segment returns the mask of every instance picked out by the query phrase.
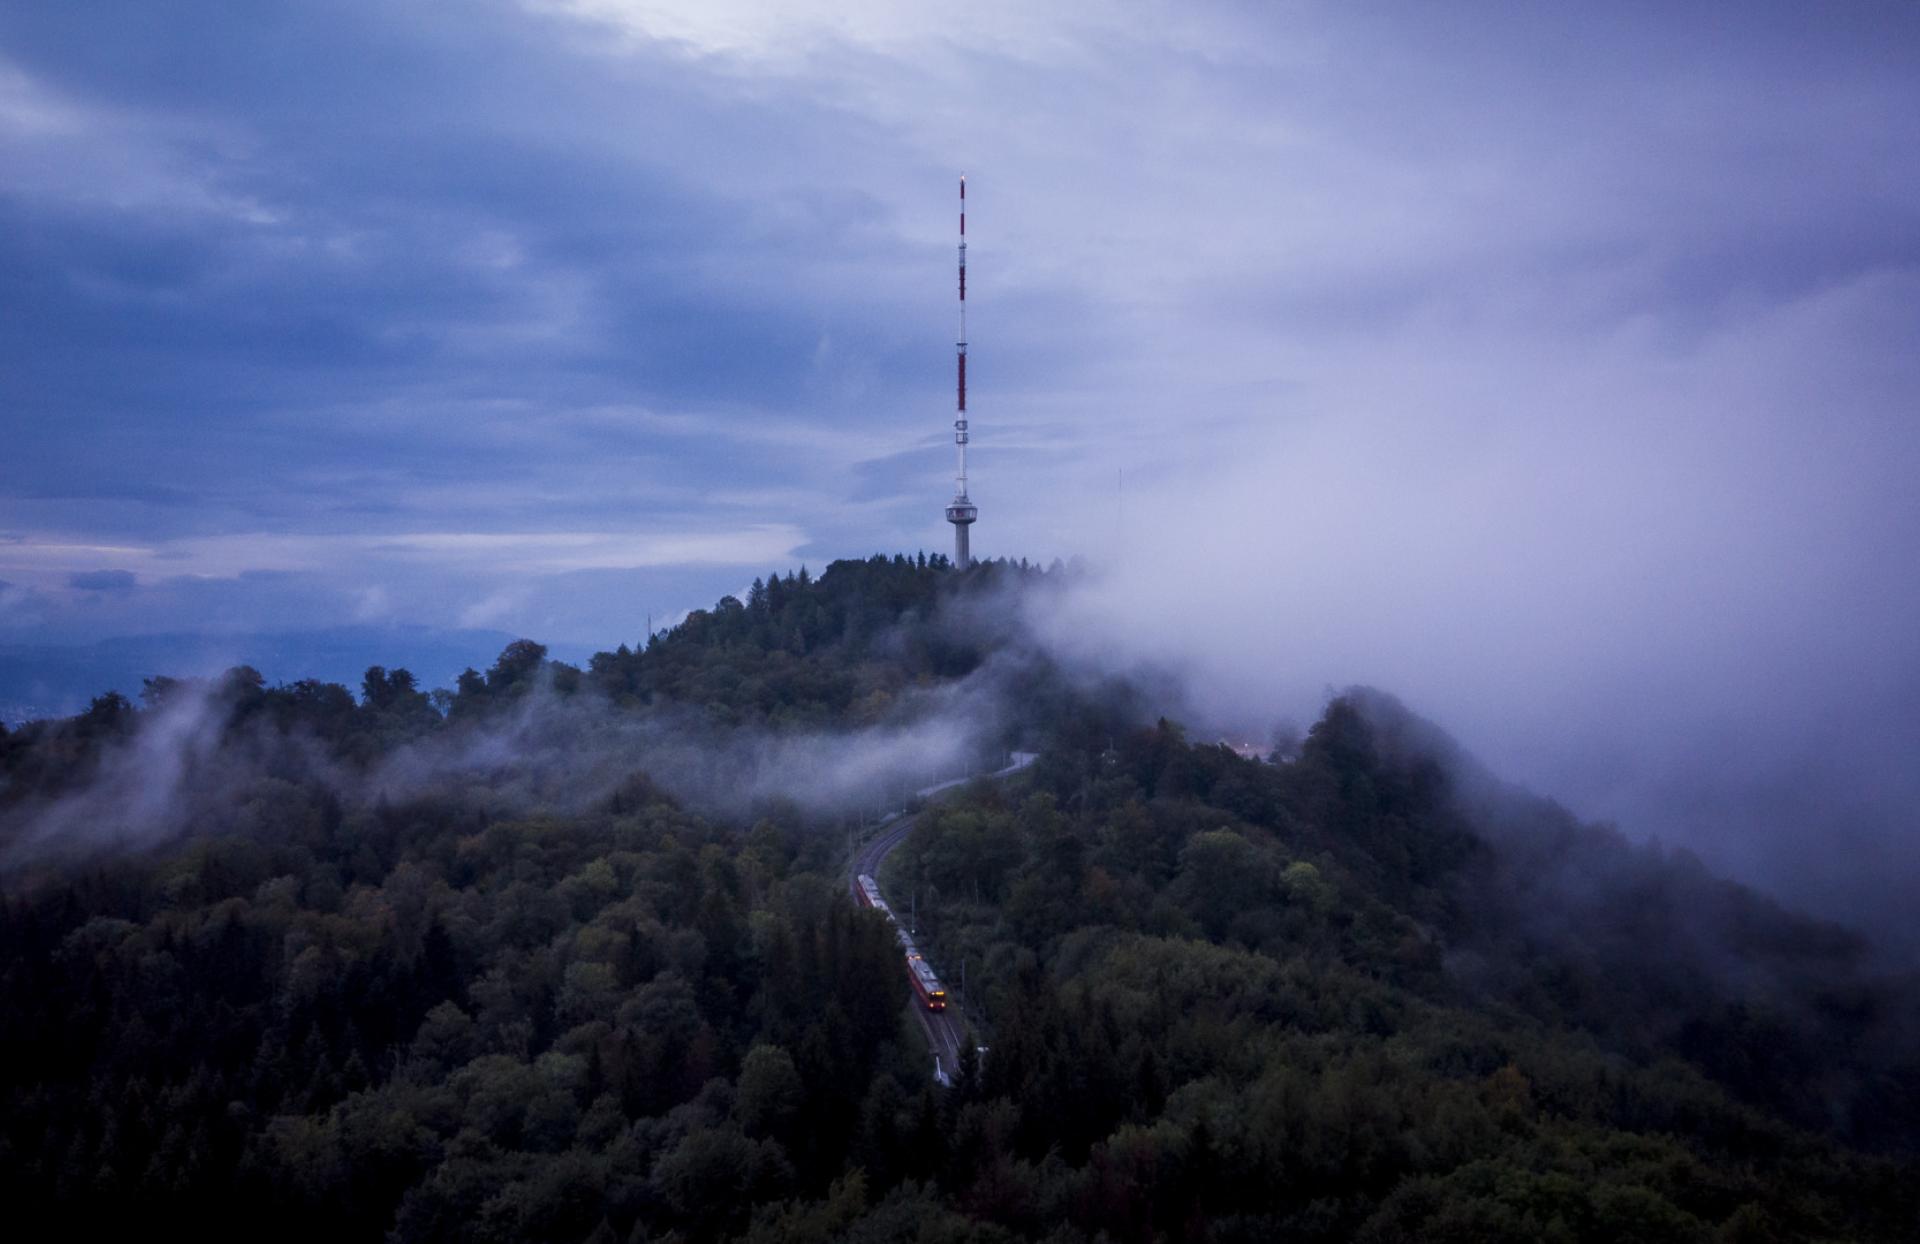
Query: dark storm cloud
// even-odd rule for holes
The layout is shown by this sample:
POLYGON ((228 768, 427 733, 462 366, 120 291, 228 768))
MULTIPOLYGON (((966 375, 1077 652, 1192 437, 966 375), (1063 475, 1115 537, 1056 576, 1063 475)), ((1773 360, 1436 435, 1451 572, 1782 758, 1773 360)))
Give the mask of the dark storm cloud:
MULTIPOLYGON (((807 308, 784 296, 795 275, 775 260, 803 238, 815 254, 870 228, 872 211, 850 195, 785 216, 673 173, 695 143, 743 150, 764 142, 765 117, 716 97, 673 61, 585 71, 549 23, 494 4, 433 20, 398 16, 382 6, 333 5, 238 17, 216 6, 130 11, 104 35, 91 12, 11 12, 0 24, 0 51, 23 72, 101 120, 81 143, 149 145, 162 155, 135 171, 148 185, 33 185, 1 202, 0 259, 29 315, 7 317, 0 346, 22 363, 0 383, 21 427, 17 483, 86 467, 123 496, 157 466, 201 488, 314 492, 313 509, 362 513, 391 499, 339 493, 340 479, 377 463, 401 484, 512 479, 527 465, 557 476, 579 464, 574 444, 542 441, 543 424, 576 406, 616 402, 689 403, 724 423, 727 407, 806 398, 821 331, 884 340, 886 321, 856 307, 807 308), (296 472, 330 462, 333 479, 305 481, 296 472), (386 416, 337 422, 343 407, 386 416)), ((656 475, 711 480, 738 465, 738 453, 688 436, 656 475)), ((469 510, 498 514, 498 492, 482 483, 469 510)), ((598 510, 633 498, 599 494, 598 510)))

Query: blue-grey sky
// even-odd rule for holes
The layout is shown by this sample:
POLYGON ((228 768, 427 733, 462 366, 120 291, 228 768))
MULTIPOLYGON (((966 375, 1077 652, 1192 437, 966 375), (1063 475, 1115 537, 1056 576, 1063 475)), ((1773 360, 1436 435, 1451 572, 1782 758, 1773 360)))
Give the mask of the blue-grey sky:
POLYGON ((977 552, 1104 561, 1115 573, 1058 627, 1062 645, 1183 662, 1228 716, 1304 715, 1327 683, 1377 681, 1454 728, 1494 764, 1576 803, 1764 868, 1820 869, 1813 838, 1742 837, 1759 808, 1843 820, 1815 791, 1838 783, 1880 847, 1920 794, 1918 399, 1920 395, 1920 5, 1206 3, 906 5, 868 0, 172 3, 24 2, 0 13, 0 640, 87 639, 139 631, 267 630, 382 621, 489 628, 606 647, 771 569, 882 550, 947 547, 955 174, 968 173, 977 552), (1726 780, 1698 815, 1675 810, 1707 772, 1726 780))

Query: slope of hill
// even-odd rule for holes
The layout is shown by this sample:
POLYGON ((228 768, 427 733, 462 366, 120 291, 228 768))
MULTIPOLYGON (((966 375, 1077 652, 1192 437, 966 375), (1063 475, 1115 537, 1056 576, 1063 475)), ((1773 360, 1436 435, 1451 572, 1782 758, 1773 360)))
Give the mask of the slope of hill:
POLYGON ((198 1234, 401 1240, 1641 1240, 1910 1239, 1920 1208, 1914 982, 1875 978, 1860 940, 1502 786, 1387 696, 1358 690, 1332 701, 1296 758, 1269 764, 1189 742, 1135 687, 1068 676, 1019 642, 1010 594, 1046 592, 1049 576, 1003 564, 967 571, 899 558, 834 564, 816 580, 780 576, 652 641, 571 667, 522 640, 434 696, 403 670, 369 670, 359 696, 316 680, 273 687, 246 669, 206 683, 153 683, 142 706, 102 696, 81 716, 0 735, 0 1060, 0 1189, 20 1216, 58 1215, 82 1234, 192 1224, 198 1234), (849 828, 963 722, 968 741, 943 764, 1034 739, 1043 756, 1017 779, 927 810, 888 866, 951 976, 962 964, 992 1052, 948 1089, 931 1084, 885 923, 847 903, 840 881, 849 828))

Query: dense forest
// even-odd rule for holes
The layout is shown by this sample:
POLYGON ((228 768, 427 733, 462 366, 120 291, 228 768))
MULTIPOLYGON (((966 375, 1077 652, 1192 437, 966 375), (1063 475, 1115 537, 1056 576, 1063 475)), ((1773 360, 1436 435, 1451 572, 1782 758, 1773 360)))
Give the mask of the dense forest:
POLYGON ((309 1239, 612 1241, 1903 1240, 1920 1236, 1920 984, 1884 973, 1861 940, 1501 783, 1389 696, 1358 689, 1332 699, 1301 745, 1258 761, 1188 738, 1149 688, 1062 670, 1021 640, 1021 610, 1043 606, 1061 571, 894 556, 770 578, 661 634, 569 667, 524 640, 447 689, 421 688, 406 670, 370 669, 358 691, 316 682, 269 686, 245 668, 204 684, 152 678, 138 704, 108 694, 79 716, 0 732, 0 1189, 21 1222, 57 1217, 81 1234, 154 1230, 309 1239), (730 789, 728 767, 773 750, 817 768, 831 748, 867 748, 887 763, 960 711, 976 770, 1018 744, 1041 756, 1013 779, 977 782, 922 809, 881 880, 911 911, 985 1052, 936 1084, 889 928, 845 897, 850 838, 869 831, 880 784, 844 801, 730 789))

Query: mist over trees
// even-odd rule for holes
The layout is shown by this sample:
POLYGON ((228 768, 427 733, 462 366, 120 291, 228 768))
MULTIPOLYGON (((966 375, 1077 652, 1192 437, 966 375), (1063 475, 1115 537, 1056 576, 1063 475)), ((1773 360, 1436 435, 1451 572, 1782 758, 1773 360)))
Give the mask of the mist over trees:
POLYGON ((349 808, 437 793, 484 799, 496 812, 590 808, 639 773, 706 812, 742 818, 768 803, 795 802, 816 815, 894 806, 918 785, 977 769, 1026 728, 1006 711, 1013 682, 1028 700, 1065 680, 1030 648, 1017 643, 1009 593, 1047 590, 1044 571, 998 562, 953 576, 941 557, 837 562, 816 580, 805 571, 756 582, 746 603, 729 597, 640 646, 596 654, 584 669, 550 659, 538 642, 515 640, 485 672, 469 668, 449 688, 425 691, 408 670, 368 669, 357 700, 345 687, 308 680, 268 687, 257 671, 239 666, 214 679, 148 678, 138 705, 109 692, 76 718, 29 723, 0 739, 6 770, 0 793, 0 862, 142 844, 233 825, 246 804, 233 796, 259 778, 313 785, 349 808))
POLYGON ((312 681, 272 686, 244 667, 208 682, 150 679, 139 702, 103 695, 82 715, 0 733, 0 1188, 23 1221, 52 1214, 84 1234, 189 1226, 198 1234, 398 1240, 1640 1240, 1910 1239, 1920 1210, 1916 981, 1884 973, 1866 942, 1504 785, 1390 697, 1360 688, 1338 696, 1285 759, 1260 762, 1187 735, 1152 688, 1060 668, 1024 641, 1016 620, 1059 583, 1033 567, 891 557, 772 577, 665 632, 573 668, 523 640, 443 691, 375 666, 357 690, 312 681), (987 1052, 936 1085, 888 926, 845 898, 848 835, 930 764, 980 769, 1016 742, 1041 753, 1015 780, 975 784, 925 809, 885 871, 987 1052))

